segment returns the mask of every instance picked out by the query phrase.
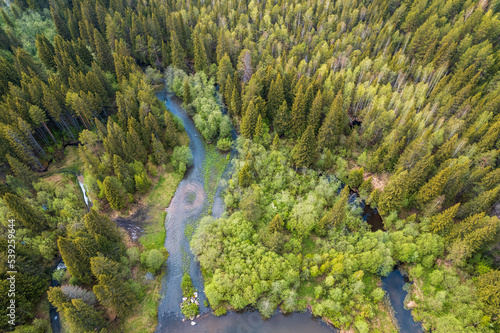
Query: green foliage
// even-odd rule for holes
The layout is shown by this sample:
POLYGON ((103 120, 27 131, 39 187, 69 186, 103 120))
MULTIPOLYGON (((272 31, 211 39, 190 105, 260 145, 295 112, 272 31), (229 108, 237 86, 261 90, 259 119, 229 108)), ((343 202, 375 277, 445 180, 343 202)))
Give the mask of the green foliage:
POLYGON ((190 167, 193 163, 193 157, 191 151, 188 146, 178 146, 174 148, 174 151, 171 158, 172 164, 176 170, 177 171, 182 174, 184 174, 184 173, 188 167, 190 167))

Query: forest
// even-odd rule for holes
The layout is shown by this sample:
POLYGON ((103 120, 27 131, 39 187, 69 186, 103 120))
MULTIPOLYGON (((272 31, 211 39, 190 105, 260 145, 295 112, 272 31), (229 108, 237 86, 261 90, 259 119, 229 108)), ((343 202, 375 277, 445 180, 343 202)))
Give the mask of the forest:
MULTIPOLYGON (((186 234, 203 273, 206 298, 215 315, 257 308, 262 318, 270 318, 278 308, 283 313, 308 310, 336 328, 361 332, 387 332, 384 323, 392 317, 380 281, 398 266, 408 277, 406 305, 426 332, 499 332, 500 324, 500 0, 269 0, 265 1, 79 0, 4 0, 0 5, 0 258, 0 331, 51 332, 48 310, 50 304, 60 312, 65 332, 154 332, 158 318, 159 289, 169 255, 165 247, 164 207, 168 206, 177 186, 194 161, 182 123, 164 104, 159 94, 164 88, 179 98, 207 145, 231 158, 227 179, 222 180, 224 211, 219 218, 206 213, 186 234), (116 217, 129 215, 139 206, 153 206, 155 222, 137 242, 115 223, 116 217), (15 327, 8 323, 9 253, 9 220, 15 220, 15 253, 18 312, 15 327), (362 218, 361 202, 378 211, 383 221, 383 230, 376 230, 362 218), (93 207, 85 206, 75 175, 83 174, 93 207), (59 277, 51 273, 61 257, 68 270, 59 277), (61 285, 49 287, 54 278, 61 285)), ((188 298, 195 293, 188 273, 179 287, 188 298)), ((192 303, 182 309, 187 319, 199 313, 192 303)))

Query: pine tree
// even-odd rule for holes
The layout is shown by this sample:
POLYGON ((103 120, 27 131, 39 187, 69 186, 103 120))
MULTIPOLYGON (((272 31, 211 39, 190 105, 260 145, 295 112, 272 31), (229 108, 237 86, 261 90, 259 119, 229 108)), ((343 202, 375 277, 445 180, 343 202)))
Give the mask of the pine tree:
POLYGON ((40 59, 47 68, 54 69, 56 66, 56 62, 55 64, 54 57, 55 51, 53 46, 50 42, 45 36, 44 34, 37 34, 35 43, 38 53, 38 55, 40 59))
POLYGON ((414 193, 417 189, 421 187, 424 182, 434 166, 434 157, 430 153, 425 156, 417 161, 413 168, 409 171, 408 178, 408 193, 414 193))
POLYGON ((436 215, 431 218, 429 228, 431 232, 436 233, 445 233, 452 227, 454 220, 453 220, 455 216, 459 209, 460 203, 459 203, 436 215))
POLYGON ((119 318, 129 313, 136 301, 135 296, 130 286, 125 279, 116 274, 116 263, 109 259, 96 257, 91 259, 91 266, 92 274, 97 278, 98 282, 93 288, 95 294, 100 303, 116 312, 119 318))
POLYGON ((6 193, 3 197, 3 199, 7 207, 22 224, 24 227, 36 232, 40 232, 44 230, 48 229, 48 223, 44 215, 36 210, 31 204, 24 199, 15 195, 10 193, 6 193))
POLYGON ((241 187, 247 187, 251 185, 252 181, 252 177, 250 173, 250 165, 247 163, 245 163, 245 164, 241 169, 238 174, 238 179, 240 188, 241 187))
POLYGON ((232 92, 231 98, 230 109, 232 114, 236 116, 239 116, 241 113, 241 99, 239 90, 237 86, 238 85, 234 85, 232 92))
MULTIPOLYGON (((218 85, 219 83, 220 91, 225 91, 226 89, 226 85, 228 76, 228 74, 230 78, 234 74, 234 70, 232 66, 231 60, 227 54, 225 54, 220 60, 218 63, 217 80, 218 85)), ((226 101, 227 104, 228 103, 230 101, 226 101)))
POLYGON ((255 142, 260 143, 262 143, 263 135, 264 135, 263 128, 263 124, 261 115, 259 113, 255 128, 254 137, 253 137, 255 142))
POLYGON ((252 136, 255 132, 255 129, 256 125, 259 115, 258 111, 252 100, 249 103, 241 123, 241 133, 247 138, 252 138, 252 136))
POLYGON ((195 71, 198 72, 206 71, 208 67, 207 54, 206 56, 205 48, 203 42, 198 33, 194 33, 194 42, 193 40, 194 47, 194 59, 195 71))
POLYGON ((12 155, 7 154, 6 158, 12 170, 16 177, 24 182, 28 185, 31 186, 33 181, 35 180, 35 176, 33 172, 24 164, 21 162, 16 158, 11 156, 12 155))
POLYGON ((489 211, 498 199, 500 195, 500 184, 498 186, 488 191, 481 193, 473 199, 464 204, 460 209, 456 217, 462 218, 482 211, 489 211))
POLYGON ((286 101, 283 101, 274 120, 274 129, 279 136, 285 135, 289 132, 290 128, 290 116, 288 108, 286 101))
POLYGON ((319 130, 318 135, 318 145, 321 147, 325 147, 329 149, 333 149, 338 144, 340 136, 343 130, 343 126, 345 125, 345 117, 342 111, 342 92, 339 92, 336 97, 322 125, 319 130))
POLYGON ((323 102, 322 92, 319 89, 312 103, 310 111, 308 117, 308 124, 313 126, 315 133, 316 134, 317 134, 320 126, 321 116, 322 116, 323 102))
POLYGON ((109 46, 104 39, 101 34, 97 29, 94 29, 94 36, 96 51, 96 57, 99 64, 104 70, 114 73, 115 70, 113 57, 109 46))
POLYGON ((315 161, 316 141, 313 128, 310 124, 295 147, 293 153, 293 160, 294 164, 297 168, 308 167, 315 161))
POLYGON ((284 223, 280 215, 278 214, 277 213, 273 219, 272 219, 268 225, 268 231, 269 233, 273 233, 282 231, 284 227, 284 223))
POLYGON ((184 103, 186 106, 190 104, 192 101, 192 99, 190 85, 187 79, 185 79, 183 85, 183 99, 184 103))
POLYGON ((92 209, 89 213, 85 215, 83 219, 85 227, 89 234, 93 235, 99 248, 99 252, 119 258, 123 251, 122 237, 120 231, 115 222, 112 221, 107 215, 99 214, 96 210, 92 209))
POLYGON ((88 281, 90 276, 88 271, 89 267, 76 246, 72 239, 67 238, 63 237, 59 237, 57 242, 59 251, 68 271, 72 276, 76 278, 81 282, 88 281))
POLYGON ((181 45, 178 39, 177 34, 175 30, 171 30, 170 32, 171 36, 171 41, 170 45, 171 51, 171 62, 173 66, 177 68, 184 69, 185 67, 185 55, 184 50, 181 45))
POLYGON ((157 165, 163 165, 167 163, 167 155, 164 148, 163 144, 156 138, 154 134, 152 134, 151 137, 151 145, 153 154, 157 165))
POLYGON ((305 96, 303 90, 303 86, 299 85, 296 92, 293 104, 291 111, 291 130, 294 137, 300 137, 305 129, 306 123, 306 103, 305 96))
POLYGON ((403 205, 404 199, 408 190, 407 187, 408 172, 405 169, 404 171, 392 177, 387 185, 384 189, 382 193, 378 202, 378 209, 380 214, 384 216, 388 215, 394 211, 398 211, 403 205))
POLYGON ((449 167, 444 169, 435 176, 428 181, 423 187, 421 187, 416 197, 416 202, 421 208, 427 203, 433 200, 437 197, 442 194, 445 186, 446 185, 451 174, 452 168, 449 167))
POLYGON ((270 121, 273 121, 279 112, 279 109, 285 100, 284 96, 283 85, 282 79, 280 74, 278 73, 276 79, 271 82, 270 88, 267 96, 268 100, 267 105, 267 116, 270 121))
POLYGON ((62 315, 63 313, 65 320, 70 328, 71 332, 80 333, 95 331, 100 331, 104 327, 106 322, 103 317, 103 314, 93 307, 87 304, 80 299, 76 298, 63 305, 62 315))
POLYGON ((119 210, 125 207, 126 203, 125 191, 122 184, 117 178, 109 176, 105 178, 103 183, 105 191, 106 198, 110 205, 112 209, 119 210))

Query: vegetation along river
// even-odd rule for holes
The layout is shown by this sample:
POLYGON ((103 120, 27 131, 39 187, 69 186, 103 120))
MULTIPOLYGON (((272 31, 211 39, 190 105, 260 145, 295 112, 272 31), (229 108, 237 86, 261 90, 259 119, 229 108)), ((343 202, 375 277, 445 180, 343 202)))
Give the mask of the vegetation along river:
MULTIPOLYGON (((211 314, 209 308, 204 305, 205 301, 203 279, 199 265, 190 250, 188 238, 185 233, 186 226, 192 225, 205 214, 211 214, 217 217, 222 213, 221 187, 217 188, 214 199, 209 201, 204 182, 204 163, 207 157, 205 144, 202 137, 195 127, 194 123, 181 106, 182 101, 173 95, 162 92, 156 96, 164 101, 168 109, 181 120, 190 140, 189 146, 193 155, 193 165, 186 173, 184 178, 180 183, 168 208, 165 224, 166 230, 165 246, 169 253, 161 293, 162 298, 158 310, 158 325, 156 329, 157 333, 176 332, 252 332, 256 333, 265 332, 334 332, 333 328, 328 326, 323 322, 314 318, 308 313, 295 313, 286 316, 277 312, 271 319, 263 321, 257 311, 242 313, 230 313, 219 318, 211 314), (198 291, 201 317, 195 319, 196 325, 192 326, 191 321, 182 321, 182 315, 180 305, 183 296, 180 286, 183 275, 188 270, 194 286, 198 291)), ((400 281, 390 281, 396 283, 398 288, 386 288, 387 291, 394 294, 395 299, 403 299, 406 294, 402 288, 404 278, 400 275, 400 281)), ((400 303, 393 303, 396 313, 401 313, 411 317, 410 312, 405 310, 400 303)), ((363 205, 365 219, 379 214, 363 205)), ((400 322, 401 332, 406 332, 405 323, 400 322)), ((393 280, 397 280, 397 276, 392 276, 393 280)))

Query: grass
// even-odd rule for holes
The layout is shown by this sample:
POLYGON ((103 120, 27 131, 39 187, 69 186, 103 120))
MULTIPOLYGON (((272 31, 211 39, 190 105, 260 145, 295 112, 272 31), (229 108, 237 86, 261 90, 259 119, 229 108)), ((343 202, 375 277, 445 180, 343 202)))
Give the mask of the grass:
POLYGON ((208 206, 212 206, 214 200, 216 191, 222 177, 224 171, 226 167, 229 162, 225 154, 220 154, 216 149, 215 145, 205 145, 206 157, 203 164, 203 168, 204 186, 206 194, 208 206))
POLYGON ((164 222, 166 215, 165 208, 167 208, 183 176, 177 173, 172 173, 166 172, 160 176, 158 181, 151 192, 148 196, 145 201, 150 208, 149 214, 151 215, 152 223, 146 226, 144 230, 145 234, 139 238, 140 244, 147 250, 158 249, 164 246, 166 234, 164 222))

